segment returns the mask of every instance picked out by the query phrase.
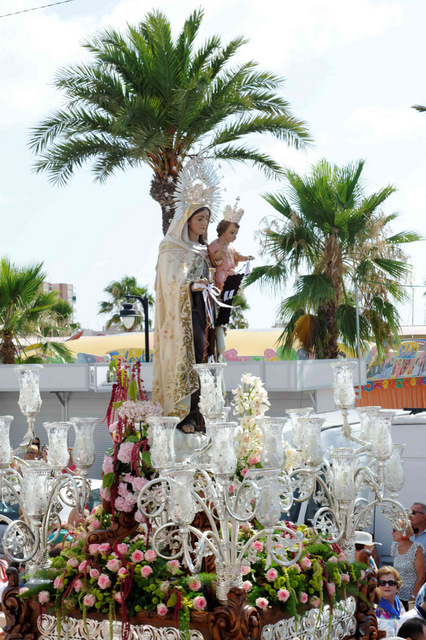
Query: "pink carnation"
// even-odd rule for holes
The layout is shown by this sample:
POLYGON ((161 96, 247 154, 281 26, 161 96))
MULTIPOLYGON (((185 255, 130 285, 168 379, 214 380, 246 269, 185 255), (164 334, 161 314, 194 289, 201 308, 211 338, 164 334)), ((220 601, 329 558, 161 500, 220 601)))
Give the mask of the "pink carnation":
POLYGON ((188 588, 192 591, 198 591, 201 587, 201 581, 196 577, 194 576, 188 579, 188 588))
POLYGON ((157 605, 157 614, 161 616, 162 616, 166 615, 168 611, 168 607, 163 603, 161 603, 157 605))
POLYGON ((266 610, 269 604, 269 600, 263 597, 260 597, 256 599, 255 603, 256 607, 257 607, 263 610, 266 610))
POLYGON ((281 589, 278 590, 277 595, 278 600, 279 600, 282 602, 286 602, 288 599, 290 595, 289 591, 286 589, 281 588, 281 589))
POLYGON ((145 560, 148 562, 152 562, 156 560, 157 556, 157 555, 153 549, 148 549, 145 553, 145 560))
POLYGON ((307 603, 308 599, 308 596, 306 592, 301 592, 300 595, 300 602, 303 604, 307 603))
POLYGON ((137 563, 142 561, 144 557, 144 555, 142 551, 138 549, 136 549, 131 555, 130 557, 132 561, 132 562, 137 563))
POLYGON ((260 552, 262 552, 264 547, 263 542, 256 540, 252 545, 252 547, 255 551, 260 552))
POLYGON ((83 599, 83 603, 86 607, 90 607, 94 605, 96 602, 96 597, 92 594, 86 594, 83 599))
POLYGON ((81 589, 83 586, 83 582, 79 579, 75 581, 74 586, 74 590, 78 593, 81 589))
POLYGON ((116 558, 112 558, 112 559, 108 561, 106 565, 107 569, 108 569, 113 572, 117 572, 120 569, 121 565, 121 561, 116 558))
POLYGON ((44 604, 50 601, 50 593, 47 591, 40 591, 38 595, 38 600, 40 604, 44 604))
POLYGON ((242 583, 242 588, 246 591, 250 591, 252 588, 252 583, 249 581, 247 580, 242 583))
POLYGON ((141 568, 141 576, 144 578, 148 578, 153 572, 152 568, 148 565, 146 565, 141 568))
POLYGON ((275 580, 278 576, 278 573, 276 569, 272 568, 268 570, 265 575, 266 579, 271 582, 275 580))
POLYGON ((111 585, 111 581, 108 575, 101 573, 98 579, 98 584, 101 589, 106 589, 110 587, 111 585))
POLYGON ((119 451, 117 455, 117 459, 124 463, 130 463, 132 460, 132 456, 135 445, 136 444, 132 442, 129 442, 121 444, 119 451))
POLYGON ((247 565, 243 565, 241 568, 241 571, 242 575, 248 575, 250 573, 251 569, 251 567, 247 565))
POLYGON ((207 606, 207 602, 205 597, 203 596, 196 596, 193 600, 193 605, 195 609, 200 611, 205 609, 207 606))
POLYGON ((304 570, 309 569, 312 565, 312 561, 306 556, 300 560, 300 565, 304 570))

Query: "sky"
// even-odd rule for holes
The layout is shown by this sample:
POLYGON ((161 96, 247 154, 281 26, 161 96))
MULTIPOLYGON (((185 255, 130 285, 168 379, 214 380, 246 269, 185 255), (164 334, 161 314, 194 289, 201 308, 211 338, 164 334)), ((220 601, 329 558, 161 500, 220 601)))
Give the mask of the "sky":
MULTIPOLYGON (((304 174, 321 157, 338 166, 364 158, 365 192, 370 193, 392 183, 398 190, 387 202, 383 211, 401 213, 392 228, 395 232, 408 229, 426 235, 426 115, 409 108, 414 104, 426 104, 426 2, 420 0, 269 0, 206 0, 198 45, 215 33, 225 42, 241 34, 250 41, 240 52, 238 61, 256 60, 261 70, 268 70, 286 78, 281 94, 290 102, 293 114, 307 123, 315 143, 308 151, 297 151, 269 137, 255 138, 254 143, 274 157, 279 163, 304 174)), ((81 0, 6 17, 2 15, 47 4, 48 0, 0 0, 0 213, 1 217, 0 254, 21 265, 43 261, 48 281, 73 283, 77 296, 76 317, 83 327, 100 330, 106 320, 97 314, 99 301, 105 299, 103 287, 125 275, 134 275, 141 284, 153 289, 158 246, 162 237, 160 206, 149 197, 151 174, 147 167, 120 172, 102 185, 94 182, 89 163, 76 172, 65 188, 51 185, 47 174, 35 174, 33 167, 36 158, 28 147, 31 130, 60 105, 62 96, 52 84, 56 73, 61 67, 89 60, 81 43, 99 30, 110 27, 124 31, 127 24, 137 24, 152 9, 162 10, 169 18, 177 35, 185 20, 199 5, 187 0, 164 1, 126 0, 81 0)), ((267 192, 276 192, 286 187, 282 181, 267 180, 259 171, 244 165, 218 166, 224 204, 233 204, 238 195, 245 213, 235 246, 240 252, 257 256, 255 264, 263 264, 256 235, 263 218, 274 212, 261 196, 267 192)), ((414 300, 400 308, 402 324, 426 324, 426 301, 424 283, 426 277, 425 242, 418 242, 408 249, 413 269, 414 300)), ((292 293, 290 285, 278 294, 262 291, 255 285, 247 289, 249 326, 253 329, 270 328, 275 322, 275 310, 281 298, 292 293)), ((209 238, 216 235, 211 227, 209 238)))

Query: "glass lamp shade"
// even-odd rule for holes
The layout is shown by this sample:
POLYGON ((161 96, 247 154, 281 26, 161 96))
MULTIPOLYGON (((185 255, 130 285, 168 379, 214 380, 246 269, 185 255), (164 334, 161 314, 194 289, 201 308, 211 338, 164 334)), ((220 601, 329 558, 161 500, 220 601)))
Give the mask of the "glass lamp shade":
POLYGON ((13 419, 13 416, 0 416, 0 468, 3 469, 8 468, 12 462, 13 456, 12 450, 10 445, 10 441, 9 432, 11 423, 13 419))
POLYGON ((332 464, 333 494, 336 499, 344 502, 352 500, 356 497, 355 481, 354 481, 357 464, 357 456, 354 450, 350 448, 335 448, 330 450, 330 456, 332 464))
POLYGON ((379 406, 368 406, 366 407, 357 407, 356 411, 360 419, 360 426, 361 426, 359 438, 363 441, 371 444, 373 436, 372 427, 372 422, 377 415, 381 407, 379 406))
POLYGON ((35 460, 31 461, 27 461, 27 464, 22 466, 22 473, 21 494, 26 515, 30 517, 41 517, 45 515, 47 509, 49 493, 49 482, 51 475, 51 471, 43 461, 35 460))
POLYGON ((193 467, 167 472, 171 479, 168 507, 168 515, 173 522, 180 527, 189 526, 194 520, 196 513, 195 503, 191 492, 193 487, 194 471, 193 467))
POLYGON ((391 431, 392 422, 393 418, 396 414, 396 412, 390 411, 382 411, 372 419, 372 430, 373 434, 372 441, 372 453, 379 462, 383 462, 391 457, 393 449, 393 445, 391 431))
POLYGON ((96 453, 94 443, 94 430, 99 422, 99 418, 72 418, 71 422, 74 428, 75 434, 75 441, 73 451, 73 460, 79 471, 86 472, 93 464, 96 457, 96 453))
POLYGON ((392 454, 385 464, 385 485, 387 489, 393 493, 399 492, 404 485, 405 480, 403 468, 402 454, 406 443, 402 444, 399 443, 394 445, 392 454))
POLYGON ((42 365, 34 364, 32 365, 20 365, 15 367, 14 369, 18 376, 19 382, 20 394, 18 402, 19 407, 23 414, 28 417, 34 417, 39 413, 42 402, 39 390, 39 380, 41 371, 43 367, 42 365))
POLYGON ((313 416, 305 418, 301 418, 300 421, 302 425, 303 435, 303 443, 302 450, 304 459, 306 463, 317 466, 322 464, 323 460, 323 451, 321 441, 321 432, 322 426, 325 421, 324 419, 313 416))
POLYGON ((64 469, 68 466, 70 455, 68 449, 68 431, 72 424, 71 422, 45 422, 43 424, 48 436, 48 447, 47 462, 53 469, 58 470, 64 469))
POLYGON ((257 419, 256 422, 262 433, 262 439, 263 445, 260 457, 263 468, 278 469, 282 469, 285 463, 286 455, 283 446, 283 430, 287 420, 286 418, 263 417, 257 419))
POLYGON ((199 403, 200 411, 207 420, 212 420, 220 418, 223 412, 225 403, 224 396, 223 373, 227 363, 207 363, 194 365, 194 368, 199 377, 200 383, 200 398, 199 403))
POLYGON ((256 479, 259 490, 258 504, 256 510, 256 518, 263 527, 272 527, 278 523, 280 519, 282 510, 280 500, 281 487, 279 481, 280 469, 267 470, 264 474, 259 468, 259 474, 256 479))
POLYGON ((334 382, 334 398, 336 406, 340 409, 348 409, 354 406, 355 402, 355 394, 353 378, 353 370, 357 363, 356 362, 343 359, 339 359, 329 364, 333 368, 334 382))
POLYGON ((303 425, 300 421, 301 418, 305 418, 310 416, 313 411, 313 407, 308 407, 304 408, 287 409, 286 412, 289 416, 290 420, 289 420, 292 431, 292 443, 294 448, 298 450, 302 450, 303 446, 303 425))
POLYGON ((234 422, 215 422, 209 424, 208 434, 211 438, 210 467, 213 473, 224 475, 231 475, 235 473, 237 463, 237 459, 234 446, 235 432, 239 425, 234 422))
POLYGON ((175 466, 175 452, 174 439, 176 427, 179 422, 179 418, 172 416, 153 416, 146 418, 151 430, 152 438, 152 444, 150 448, 151 462, 155 469, 160 470, 169 468, 175 466))

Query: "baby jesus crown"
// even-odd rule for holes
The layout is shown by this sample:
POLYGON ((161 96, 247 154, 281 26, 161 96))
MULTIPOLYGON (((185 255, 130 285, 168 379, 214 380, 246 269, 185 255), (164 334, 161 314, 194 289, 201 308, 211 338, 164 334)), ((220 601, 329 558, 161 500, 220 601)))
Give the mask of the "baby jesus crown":
POLYGON ((226 206, 224 212, 223 219, 235 223, 239 223, 241 219, 244 214, 244 210, 242 208, 238 208, 239 199, 238 197, 235 204, 233 208, 229 205, 226 206))

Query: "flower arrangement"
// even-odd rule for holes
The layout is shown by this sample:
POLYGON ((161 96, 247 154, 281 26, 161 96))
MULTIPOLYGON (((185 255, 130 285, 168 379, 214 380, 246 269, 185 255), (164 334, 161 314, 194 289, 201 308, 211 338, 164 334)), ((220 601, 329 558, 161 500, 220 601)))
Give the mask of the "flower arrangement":
POLYGON ((110 503, 113 515, 119 512, 135 512, 135 521, 143 522, 143 516, 136 508, 137 496, 139 492, 148 481, 153 472, 150 459, 149 446, 150 434, 147 419, 150 416, 163 414, 160 404, 149 401, 140 376, 140 362, 130 364, 119 360, 111 362, 111 368, 115 370, 115 379, 106 418, 113 445, 106 453, 103 464, 103 486, 100 492, 102 498, 110 503))

